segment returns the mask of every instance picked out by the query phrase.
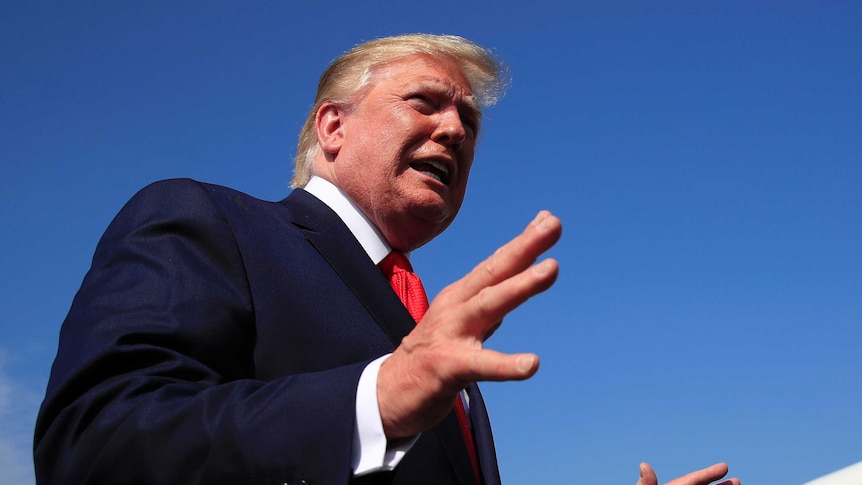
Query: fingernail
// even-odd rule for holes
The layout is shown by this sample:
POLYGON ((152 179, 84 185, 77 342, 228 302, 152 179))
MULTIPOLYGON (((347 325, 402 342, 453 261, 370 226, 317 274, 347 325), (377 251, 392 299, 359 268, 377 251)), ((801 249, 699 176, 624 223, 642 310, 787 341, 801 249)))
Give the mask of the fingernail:
POLYGON ((545 211, 540 211, 531 222, 531 224, 538 224, 544 217, 545 211))
POLYGON ((522 356, 518 358, 517 363, 519 370, 523 372, 527 372, 531 370, 533 366, 535 358, 532 356, 522 356))
POLYGON ((541 230, 545 230, 549 229, 553 220, 553 218, 549 212, 545 211, 543 211, 544 216, 538 226, 541 230))
POLYGON ((550 270, 551 266, 550 260, 547 259, 537 264, 533 268, 534 273, 539 276, 544 276, 548 274, 550 270))

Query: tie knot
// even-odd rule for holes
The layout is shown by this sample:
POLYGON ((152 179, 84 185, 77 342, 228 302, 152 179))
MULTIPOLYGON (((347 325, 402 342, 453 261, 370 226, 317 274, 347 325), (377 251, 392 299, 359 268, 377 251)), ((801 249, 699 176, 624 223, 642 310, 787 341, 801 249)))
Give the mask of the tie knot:
POLYGON ((412 267, 407 257, 403 253, 396 251, 392 251, 379 263, 379 267, 384 274, 390 277, 397 272, 404 272, 413 273, 412 267))

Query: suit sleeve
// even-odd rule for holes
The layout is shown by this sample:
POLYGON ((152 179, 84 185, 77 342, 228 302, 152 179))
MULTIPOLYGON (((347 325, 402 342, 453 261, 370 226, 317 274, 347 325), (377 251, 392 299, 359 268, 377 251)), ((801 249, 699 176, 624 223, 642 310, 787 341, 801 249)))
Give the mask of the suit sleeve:
POLYGON ((133 197, 111 224, 99 244, 92 263, 61 330, 58 353, 37 423, 35 442, 36 473, 39 484, 98 483, 196 484, 283 483, 349 483, 351 448, 354 427, 356 386, 365 362, 320 372, 286 376, 267 381, 255 379, 255 312, 239 250, 230 227, 203 186, 192 181, 169 181, 152 185, 133 197))

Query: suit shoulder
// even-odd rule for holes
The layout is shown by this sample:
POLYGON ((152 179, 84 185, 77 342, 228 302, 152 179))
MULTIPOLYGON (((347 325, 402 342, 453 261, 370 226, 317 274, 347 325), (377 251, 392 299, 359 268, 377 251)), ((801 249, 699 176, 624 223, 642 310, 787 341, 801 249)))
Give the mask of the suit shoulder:
POLYGON ((236 205, 241 209, 259 208, 277 203, 262 200, 237 190, 219 185, 202 182, 188 178, 177 178, 157 181, 144 187, 135 194, 124 207, 121 213, 134 212, 150 213, 155 212, 166 212, 177 214, 188 212, 192 214, 200 214, 216 208, 220 211, 226 210, 231 211, 236 205))
POLYGON ((186 200, 192 201, 199 198, 208 199, 217 194, 234 194, 246 197, 251 197, 236 190, 223 186, 201 182, 190 178, 175 178, 160 180, 152 183, 144 187, 135 194, 131 200, 141 199, 146 200, 169 200, 175 202, 186 200))

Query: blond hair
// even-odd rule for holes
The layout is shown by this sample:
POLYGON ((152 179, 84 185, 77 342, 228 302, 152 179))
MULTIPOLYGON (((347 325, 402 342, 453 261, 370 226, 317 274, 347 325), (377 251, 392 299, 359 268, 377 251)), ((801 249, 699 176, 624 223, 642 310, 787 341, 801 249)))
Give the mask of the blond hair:
POLYGON ((295 171, 291 187, 304 187, 313 174, 314 160, 320 149, 317 138, 315 122, 317 111, 324 102, 332 102, 346 106, 354 105, 361 97, 361 91, 370 85, 374 68, 400 58, 417 54, 424 54, 436 57, 443 57, 453 60, 467 79, 481 109, 493 105, 503 94, 508 86, 508 72, 505 67, 488 49, 461 37, 452 35, 410 34, 377 39, 358 45, 333 61, 320 78, 314 104, 300 133, 295 160, 295 171))

